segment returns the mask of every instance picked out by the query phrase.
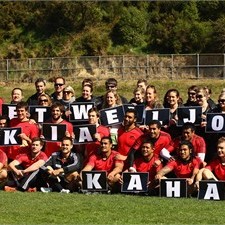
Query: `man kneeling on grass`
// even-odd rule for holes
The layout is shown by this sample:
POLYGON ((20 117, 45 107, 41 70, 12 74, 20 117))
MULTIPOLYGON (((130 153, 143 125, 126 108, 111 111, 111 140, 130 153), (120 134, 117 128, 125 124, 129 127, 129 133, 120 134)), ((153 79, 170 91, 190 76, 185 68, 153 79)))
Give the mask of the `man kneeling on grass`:
POLYGON ((8 167, 9 171, 9 177, 5 187, 5 191, 12 192, 17 190, 22 191, 27 191, 32 192, 36 191, 36 187, 37 175, 40 167, 44 165, 44 164, 47 159, 47 157, 45 153, 41 151, 42 148, 44 143, 43 142, 39 137, 36 137, 32 139, 31 147, 29 147, 27 153, 17 155, 15 160, 14 160, 10 163, 8 167))
MULTIPOLYGON (((111 137, 107 136, 104 137, 102 137, 100 144, 101 144, 100 149, 101 150, 97 151, 90 156, 89 160, 86 165, 83 169, 82 171, 90 171, 94 170, 101 171, 106 171, 107 175, 107 182, 109 186, 109 188, 113 191, 118 190, 119 180, 121 175, 119 174, 121 173, 123 169, 123 165, 124 165, 122 160, 117 160, 115 155, 119 155, 117 151, 112 150, 112 141, 111 137)), ((82 172, 81 174, 81 181, 82 179, 82 172)))
POLYGON ((53 191, 57 192, 68 193, 74 190, 78 176, 79 173, 82 167, 82 161, 80 155, 71 151, 73 147, 73 142, 71 138, 69 137, 65 137, 62 139, 61 146, 61 150, 53 153, 49 158, 47 162, 41 167, 40 172, 41 176, 39 177, 45 182, 45 186, 41 187, 40 191, 45 192, 49 192, 53 191))

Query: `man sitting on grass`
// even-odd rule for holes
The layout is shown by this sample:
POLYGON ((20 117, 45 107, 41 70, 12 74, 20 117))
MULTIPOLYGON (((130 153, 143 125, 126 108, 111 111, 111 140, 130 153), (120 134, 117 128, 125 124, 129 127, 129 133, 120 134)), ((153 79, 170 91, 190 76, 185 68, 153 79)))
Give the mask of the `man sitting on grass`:
POLYGON ((65 137, 62 139, 60 151, 55 152, 50 156, 48 160, 41 169, 40 174, 40 178, 42 178, 44 182, 45 180, 46 187, 41 187, 41 191, 46 193, 47 192, 51 192, 51 191, 64 193, 68 193, 74 190, 74 186, 76 183, 77 178, 82 166, 82 163, 80 155, 71 151, 73 147, 73 142, 71 138, 69 137, 65 137))
POLYGON ((7 182, 5 187, 5 191, 12 192, 17 190, 22 191, 27 191, 32 192, 36 191, 36 185, 37 175, 40 167, 44 165, 44 164, 47 159, 47 157, 45 153, 41 151, 44 143, 43 142, 39 137, 36 137, 32 139, 32 141, 31 146, 28 152, 23 154, 19 154, 16 158, 16 159, 11 162, 8 167, 10 172, 9 173, 9 178, 7 182))

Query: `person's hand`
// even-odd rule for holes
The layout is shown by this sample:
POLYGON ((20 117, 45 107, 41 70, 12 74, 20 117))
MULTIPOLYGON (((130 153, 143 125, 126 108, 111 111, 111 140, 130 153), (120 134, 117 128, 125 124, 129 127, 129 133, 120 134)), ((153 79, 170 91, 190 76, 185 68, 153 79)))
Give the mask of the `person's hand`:
POLYGON ((100 142, 101 141, 101 137, 99 133, 95 133, 94 136, 95 139, 100 142))
POLYGON ((187 181, 188 185, 192 185, 194 181, 192 178, 187 178, 187 181))
POLYGON ((160 180, 162 177, 162 175, 160 174, 156 174, 155 178, 156 180, 160 180))

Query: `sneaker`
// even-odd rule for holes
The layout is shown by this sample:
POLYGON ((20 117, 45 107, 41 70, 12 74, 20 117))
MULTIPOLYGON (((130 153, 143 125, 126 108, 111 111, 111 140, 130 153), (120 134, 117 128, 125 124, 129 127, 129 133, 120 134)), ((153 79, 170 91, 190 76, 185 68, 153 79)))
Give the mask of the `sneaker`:
POLYGON ((40 188, 41 192, 46 193, 52 192, 52 188, 42 187, 40 188))
POLYGON ((16 188, 8 186, 5 186, 4 189, 6 192, 16 192, 18 190, 16 188))
POLYGON ((59 192, 62 193, 68 193, 66 194, 70 193, 70 190, 68 189, 63 189, 59 192))
POLYGON ((30 188, 26 191, 29 192, 37 192, 37 188, 35 186, 34 188, 30 188))

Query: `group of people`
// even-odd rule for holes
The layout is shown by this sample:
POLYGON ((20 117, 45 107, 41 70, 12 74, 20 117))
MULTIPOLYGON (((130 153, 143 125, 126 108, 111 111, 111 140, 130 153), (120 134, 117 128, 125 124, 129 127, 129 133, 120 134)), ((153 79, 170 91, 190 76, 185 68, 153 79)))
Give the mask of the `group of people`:
POLYGON ((123 181, 122 172, 149 172, 148 190, 150 195, 158 195, 160 180, 169 177, 186 178, 189 194, 196 193, 199 187, 199 182, 203 179, 225 180, 225 137, 221 134, 208 134, 204 132, 206 114, 210 112, 215 113, 225 113, 225 95, 223 90, 219 96, 217 105, 210 97, 211 90, 206 87, 189 86, 188 91, 188 101, 184 103, 177 89, 171 89, 167 91, 162 102, 158 99, 156 87, 148 84, 146 79, 139 79, 133 93, 133 98, 129 101, 118 93, 117 87, 118 83, 115 78, 110 78, 105 81, 106 94, 97 97, 93 96, 93 81, 88 78, 82 81, 82 96, 76 98, 74 89, 66 83, 64 77, 57 77, 54 81, 55 92, 50 95, 46 93, 46 82, 42 77, 35 81, 36 93, 29 97, 27 101, 23 101, 23 90, 19 88, 13 88, 11 104, 15 104, 17 117, 10 120, 6 115, 0 115, 0 128, 21 128, 20 136, 22 145, 0 146, 0 182, 4 191, 27 191, 32 192, 37 191, 48 192, 53 191, 65 193, 77 191, 82 191, 83 171, 106 171, 108 187, 111 192, 119 192, 123 181), (152 120, 147 124, 137 124, 137 110, 128 108, 124 114, 123 122, 114 127, 107 127, 100 124, 100 113, 102 109, 112 108, 123 104, 144 105, 145 111, 160 108, 169 108, 170 114, 170 121, 165 127, 157 120, 152 120), (74 144, 73 124, 69 120, 69 105, 75 102, 94 102, 94 107, 88 110, 88 124, 96 125, 96 132, 93 137, 94 142, 82 144, 74 144), (51 116, 44 122, 55 124, 66 124, 66 130, 65 135, 62 140, 52 142, 46 141, 40 128, 41 126, 28 111, 30 105, 49 106, 51 116), (202 106, 202 125, 197 127, 191 123, 185 123, 181 128, 177 126, 177 108, 183 106, 202 106), (112 128, 116 134, 116 145, 112 139, 112 128))

